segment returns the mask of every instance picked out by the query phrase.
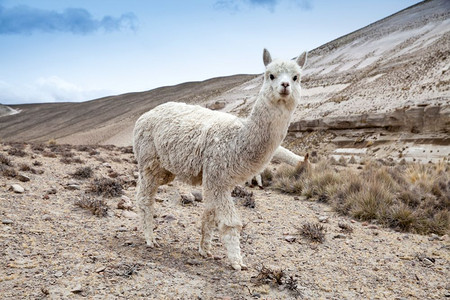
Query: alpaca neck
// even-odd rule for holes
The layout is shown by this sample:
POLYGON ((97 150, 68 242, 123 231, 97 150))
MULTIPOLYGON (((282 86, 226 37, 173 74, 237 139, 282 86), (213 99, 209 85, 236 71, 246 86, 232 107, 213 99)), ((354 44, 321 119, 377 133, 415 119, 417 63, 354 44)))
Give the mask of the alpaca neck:
POLYGON ((259 97, 246 121, 246 124, 241 132, 240 145, 240 151, 256 164, 266 164, 270 159, 275 150, 285 138, 290 121, 292 113, 294 109, 293 105, 290 106, 285 103, 280 103, 274 104, 266 98, 264 94, 260 93, 259 97))

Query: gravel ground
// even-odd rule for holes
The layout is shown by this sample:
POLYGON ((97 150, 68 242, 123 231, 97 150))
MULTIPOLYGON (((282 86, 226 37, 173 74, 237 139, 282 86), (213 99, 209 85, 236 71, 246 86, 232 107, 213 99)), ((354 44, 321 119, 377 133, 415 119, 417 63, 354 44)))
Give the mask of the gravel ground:
POLYGON ((134 201, 135 186, 133 156, 116 148, 107 149, 97 148, 98 153, 93 155, 73 149, 72 153, 84 163, 63 164, 59 154, 56 158, 46 157, 39 151, 32 151, 27 145, 25 158, 7 155, 10 145, 0 145, 0 154, 10 157, 17 170, 20 163, 42 162, 42 166, 32 166, 36 171, 43 170, 44 174, 33 174, 28 171, 18 171, 31 179, 24 183, 15 178, 0 177, 0 293, 2 299, 142 299, 295 299, 442 299, 450 296, 450 241, 448 236, 426 236, 397 232, 372 224, 362 223, 337 215, 329 206, 272 191, 246 188, 255 194, 256 208, 250 208, 237 201, 237 205, 245 225, 241 235, 242 250, 249 270, 237 272, 229 267, 219 237, 213 240, 213 258, 204 259, 197 252, 202 202, 182 204, 180 194, 187 194, 196 189, 178 182, 160 188, 156 210, 156 231, 161 247, 154 249, 146 248, 136 211, 116 209, 121 197, 105 198, 108 208, 107 217, 97 217, 87 210, 74 205, 87 190, 92 179, 74 179, 70 174, 80 167, 89 166, 94 170, 94 177, 117 177, 125 182, 123 195, 134 201), (311 242, 298 234, 298 229, 307 222, 320 223, 325 229, 324 243, 311 242), (262 266, 275 271, 280 270, 293 282, 290 286, 284 283, 257 282, 262 266), (10 190, 11 184, 18 184, 25 188, 25 193, 16 193, 10 190), (338 226, 344 222, 354 230, 346 233, 338 226))

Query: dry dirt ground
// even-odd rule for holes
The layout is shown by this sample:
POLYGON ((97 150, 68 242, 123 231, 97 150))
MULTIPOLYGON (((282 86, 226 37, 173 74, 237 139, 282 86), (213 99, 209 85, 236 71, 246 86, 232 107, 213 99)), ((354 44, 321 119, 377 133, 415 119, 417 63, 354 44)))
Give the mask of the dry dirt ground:
POLYGON ((442 299, 450 296, 450 242, 448 236, 426 236, 397 232, 371 224, 360 223, 334 213, 329 206, 277 193, 271 190, 250 189, 255 195, 256 204, 254 208, 245 207, 238 200, 237 205, 245 225, 240 239, 248 270, 237 272, 229 267, 219 238, 213 240, 214 258, 204 259, 197 252, 200 218, 203 202, 182 204, 180 194, 187 194, 195 188, 176 182, 171 186, 161 186, 156 207, 156 231, 161 248, 146 249, 137 214, 116 208, 121 196, 107 199, 108 213, 107 217, 98 217, 74 204, 87 191, 92 179, 74 179, 70 174, 80 167, 90 166, 94 172, 93 177, 113 177, 124 182, 123 194, 134 201, 135 166, 132 153, 124 153, 123 148, 98 148, 90 153, 73 148, 74 157, 80 158, 82 163, 63 164, 59 153, 54 157, 43 156, 51 150, 33 151, 28 144, 24 150, 28 155, 21 157, 7 155, 11 146, 0 144, 0 154, 11 158, 16 170, 21 163, 27 164, 38 172, 18 171, 31 179, 23 183, 14 178, 0 177, 0 299, 257 299, 413 299, 442 299), (263 265, 274 270, 282 270, 293 280, 297 290, 276 283, 259 285, 255 280, 263 265), (298 236, 298 228, 307 222, 318 223, 320 218, 326 231, 324 243, 315 243, 298 236), (26 189, 24 193, 15 193, 9 189, 12 184, 19 184, 26 189), (338 223, 345 223, 353 229, 352 233, 343 232, 338 223), (42 166, 33 166, 34 161, 41 162, 42 166))

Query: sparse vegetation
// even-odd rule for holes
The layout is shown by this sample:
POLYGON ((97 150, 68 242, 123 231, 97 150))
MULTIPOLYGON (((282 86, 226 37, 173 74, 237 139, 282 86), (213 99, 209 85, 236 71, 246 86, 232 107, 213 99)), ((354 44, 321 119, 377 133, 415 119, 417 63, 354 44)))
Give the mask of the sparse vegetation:
POLYGON ((103 197, 98 198, 85 195, 81 195, 83 196, 79 199, 75 201, 75 205, 80 207, 84 209, 90 210, 93 214, 99 217, 103 217, 107 216, 108 210, 109 209, 103 197))
POLYGON ((314 242, 317 242, 321 243, 323 242, 325 238, 324 229, 323 225, 322 225, 318 223, 308 223, 310 222, 303 224, 301 228, 299 228, 299 231, 300 235, 314 242))
POLYGON ((121 195, 122 194, 122 190, 123 188, 121 183, 117 180, 109 178, 105 178, 101 177, 103 178, 97 178, 92 181, 89 187, 89 191, 94 194, 103 196, 108 197, 116 197, 121 195))
POLYGON ((292 275, 288 275, 283 269, 272 269, 263 265, 258 269, 258 275, 252 278, 252 282, 258 286, 267 284, 275 288, 285 288, 290 291, 291 295, 296 298, 302 296, 298 288, 298 284, 297 280, 292 275))
POLYGON ((449 166, 443 163, 423 165, 417 164, 404 164, 395 166, 389 161, 364 162, 364 166, 360 172, 348 169, 340 171, 332 167, 336 160, 320 161, 315 167, 299 174, 297 169, 289 167, 281 168, 275 176, 273 187, 283 192, 306 196, 307 198, 330 204, 337 212, 365 221, 377 220, 381 224, 402 231, 409 231, 424 234, 432 233, 441 234, 449 233, 450 225, 450 173, 449 166))
POLYGON ((71 174, 72 176, 73 177, 79 179, 84 179, 91 178, 93 174, 93 171, 91 167, 87 166, 88 167, 83 167, 77 168, 75 172, 71 174))
POLYGON ((0 153, 0 164, 2 165, 11 166, 12 164, 11 160, 7 157, 0 153))

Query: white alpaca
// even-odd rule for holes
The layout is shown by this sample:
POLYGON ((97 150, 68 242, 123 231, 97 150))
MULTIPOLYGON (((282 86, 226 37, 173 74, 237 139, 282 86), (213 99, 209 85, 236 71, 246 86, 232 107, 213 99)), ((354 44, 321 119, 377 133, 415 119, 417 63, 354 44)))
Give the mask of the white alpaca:
POLYGON ((170 182, 177 176, 180 180, 193 184, 202 184, 205 206, 202 220, 199 253, 204 256, 211 256, 211 242, 213 231, 217 226, 232 266, 236 271, 245 268, 242 259, 239 240, 242 223, 237 213, 230 193, 236 185, 241 184, 262 170, 270 160, 286 135, 292 114, 300 98, 300 72, 306 61, 306 52, 299 56, 296 61, 282 60, 272 60, 269 52, 264 48, 263 59, 266 67, 263 84, 250 115, 245 120, 226 113, 211 110, 197 106, 171 102, 163 104, 142 115, 136 123, 134 130, 134 152, 138 163, 139 177, 137 193, 137 204, 142 214, 143 226, 146 242, 149 247, 157 246, 153 232, 154 196, 159 186, 170 182))

